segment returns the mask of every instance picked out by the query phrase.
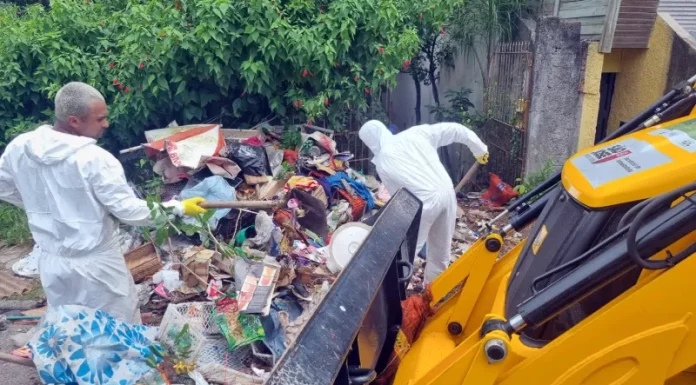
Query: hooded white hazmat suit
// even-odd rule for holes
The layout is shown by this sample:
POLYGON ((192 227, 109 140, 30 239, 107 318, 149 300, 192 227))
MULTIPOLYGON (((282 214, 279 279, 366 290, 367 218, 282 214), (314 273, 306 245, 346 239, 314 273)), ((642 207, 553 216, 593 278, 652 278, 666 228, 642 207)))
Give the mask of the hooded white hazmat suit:
POLYGON ((474 132, 459 123, 441 123, 430 125, 419 125, 394 135, 381 122, 372 120, 364 124, 359 131, 359 136, 374 154, 373 162, 381 179, 389 193, 394 194, 399 188, 406 188, 423 202, 423 206, 416 250, 421 250, 427 240, 427 262, 425 272, 425 282, 431 282, 446 269, 450 255, 452 239, 456 222, 456 197, 451 179, 439 159, 437 148, 454 143, 461 143, 467 146, 477 159, 488 153, 487 147, 474 132))
POLYGON ((118 221, 135 226, 149 225, 150 212, 145 201, 137 198, 127 183, 122 166, 113 155, 96 145, 96 140, 86 137, 70 135, 53 130, 51 126, 42 126, 33 131, 20 135, 7 146, 0 160, 0 199, 24 208, 28 216, 29 226, 35 241, 40 246, 39 269, 40 277, 49 306, 80 305, 102 310, 122 321, 130 323, 140 323, 137 291, 121 251, 117 234, 118 221))

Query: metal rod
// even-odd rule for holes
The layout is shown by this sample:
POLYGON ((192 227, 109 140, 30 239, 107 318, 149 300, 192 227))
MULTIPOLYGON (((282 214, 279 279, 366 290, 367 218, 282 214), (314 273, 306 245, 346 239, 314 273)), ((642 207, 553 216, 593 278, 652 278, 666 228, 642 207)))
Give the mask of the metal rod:
POLYGON ((238 209, 242 208, 247 209, 270 209, 282 206, 283 201, 277 200, 273 200, 271 201, 210 201, 204 202, 199 204, 200 207, 207 209, 218 209, 223 208, 238 209))
POLYGON ((41 316, 7 316, 6 319, 10 321, 21 320, 39 320, 43 317, 41 316))

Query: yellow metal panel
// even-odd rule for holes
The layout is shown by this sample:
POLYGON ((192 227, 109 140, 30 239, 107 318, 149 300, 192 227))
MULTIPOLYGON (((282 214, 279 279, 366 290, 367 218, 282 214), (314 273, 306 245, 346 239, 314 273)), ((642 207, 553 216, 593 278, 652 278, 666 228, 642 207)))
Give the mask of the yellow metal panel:
POLYGON ((572 196, 584 205, 594 208, 606 207, 646 199, 674 189, 696 179, 696 153, 689 151, 696 151, 696 141, 696 116, 692 115, 625 136, 580 152, 569 159, 563 168, 562 177, 563 186, 572 196), (673 134, 677 136, 667 137, 673 134), (691 141, 695 142, 690 146, 691 141))
POLYGON ((475 304, 479 298, 485 284, 488 279, 492 268, 496 261, 499 251, 491 252, 485 247, 486 241, 493 240, 497 240, 502 247, 502 237, 498 234, 491 234, 486 237, 484 242, 478 243, 475 252, 477 257, 470 274, 457 300, 457 303, 448 323, 458 323, 463 330, 470 316, 475 304))

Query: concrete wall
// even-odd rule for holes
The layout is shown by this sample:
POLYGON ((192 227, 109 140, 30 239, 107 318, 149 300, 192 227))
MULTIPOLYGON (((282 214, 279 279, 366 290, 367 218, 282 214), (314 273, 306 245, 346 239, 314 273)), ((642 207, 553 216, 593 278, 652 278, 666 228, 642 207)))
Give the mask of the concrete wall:
POLYGON ((649 106, 663 95, 667 82, 667 78, 670 62, 673 34, 671 30, 661 17, 657 17, 649 42, 649 49, 626 49, 620 50, 621 59, 620 70, 617 75, 607 132, 611 133, 619 127, 621 121, 628 121, 635 115, 649 106))
POLYGON ((578 143, 578 129, 581 117, 582 95, 579 90, 584 77, 584 65, 586 52, 583 48, 580 32, 580 23, 562 21, 556 18, 545 18, 538 21, 537 26, 534 56, 533 90, 529 116, 529 122, 527 142, 527 159, 525 165, 525 173, 532 173, 540 170, 550 158, 559 169, 568 157, 577 151, 578 143))
MULTIPOLYGON (((453 68, 443 68, 438 85, 439 95, 441 104, 447 105, 445 94, 448 89, 458 90, 462 88, 470 88, 473 92, 469 96, 476 109, 480 110, 483 106, 483 82, 480 69, 472 55, 456 54, 453 68)), ((391 93, 391 107, 392 113, 390 117, 393 123, 403 130, 416 124, 415 104, 416 100, 416 93, 414 81, 409 74, 399 74, 397 81, 397 86, 391 93)), ((430 116, 427 106, 435 104, 431 86, 421 85, 421 123, 434 123, 434 119, 430 116)), ((479 47, 478 51, 485 61, 484 49, 479 47)))
POLYGON ((582 99, 581 115, 578 136, 577 151, 590 147, 594 144, 597 122, 600 105, 600 90, 601 76, 604 66, 604 55, 599 52, 599 42, 591 42, 586 47, 586 53, 584 77, 580 91, 582 99))
POLYGON ((667 77, 666 86, 670 89, 682 81, 696 75, 696 39, 679 24, 668 13, 659 13, 658 17, 662 19, 672 31, 673 35, 671 50, 670 61, 667 77))

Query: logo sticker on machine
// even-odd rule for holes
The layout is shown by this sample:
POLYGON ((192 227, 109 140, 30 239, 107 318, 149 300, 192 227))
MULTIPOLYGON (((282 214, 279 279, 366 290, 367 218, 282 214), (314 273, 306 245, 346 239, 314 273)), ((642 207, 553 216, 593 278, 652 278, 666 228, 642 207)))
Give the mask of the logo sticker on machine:
POLYGON ((668 139, 673 144, 691 153, 696 152, 696 126, 696 119, 691 119, 669 127, 660 129, 650 132, 650 135, 657 136, 662 136, 668 139))
POLYGON ((585 155, 572 159, 571 162, 583 175, 594 188, 623 178, 627 176, 671 162, 671 158, 656 149, 648 142, 632 138, 628 138, 621 141, 603 146, 585 155))
POLYGON ((532 250, 534 255, 537 255, 540 248, 545 239, 548 234, 548 231, 546 225, 543 225, 540 230, 538 234, 534 240, 532 244, 532 250))

